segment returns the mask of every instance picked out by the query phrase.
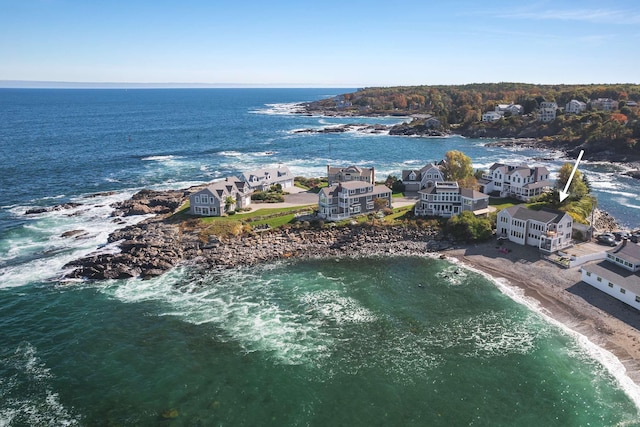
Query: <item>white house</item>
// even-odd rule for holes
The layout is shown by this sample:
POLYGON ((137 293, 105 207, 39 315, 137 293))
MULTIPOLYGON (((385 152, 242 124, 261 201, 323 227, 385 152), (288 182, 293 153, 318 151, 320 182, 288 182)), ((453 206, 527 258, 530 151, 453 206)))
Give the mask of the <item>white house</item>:
POLYGON ((524 112, 524 108, 523 106, 519 104, 515 104, 511 103, 512 104, 498 104, 495 108, 495 112, 501 115, 503 117, 504 113, 508 112, 512 115, 520 115, 524 112))
POLYGON ((414 212, 416 216, 438 216, 446 218, 459 214, 464 211, 469 211, 473 213, 477 216, 482 215, 486 215, 488 211, 489 196, 471 189, 463 189, 459 187, 457 182, 436 182, 435 185, 419 191, 420 199, 415 205, 414 212))
POLYGON ((252 190, 256 191, 267 191, 272 185, 280 184, 284 188, 289 188, 294 186, 294 178, 288 167, 284 166, 280 166, 276 168, 266 168, 245 172, 239 176, 240 181, 247 183, 252 190))
POLYGON ((323 188, 318 195, 319 216, 331 221, 345 219, 355 215, 371 212, 375 210, 375 199, 384 199, 386 202, 386 206, 391 207, 391 191, 388 187, 381 185, 376 186, 370 183, 363 181, 350 181, 346 182, 340 182, 331 186, 323 188))
POLYGON ((541 102, 539 105, 538 115, 537 117, 539 121, 544 122, 549 122, 555 120, 556 116, 556 112, 558 108, 557 104, 554 102, 541 102))
POLYGON ((367 182, 371 184, 375 183, 375 171, 374 167, 368 168, 353 165, 346 167, 333 167, 327 164, 327 172, 328 182, 330 186, 336 183, 341 182, 356 181, 367 182))
POLYGON ((608 98, 599 98, 596 100, 592 100, 591 103, 592 108, 596 109, 597 110, 612 111, 618 108, 618 101, 608 98))
POLYGON ((586 111, 587 105, 586 103, 573 99, 566 104, 565 108, 565 112, 571 114, 579 114, 585 111, 586 111))
POLYGON ((221 216, 227 212, 248 206, 251 202, 251 195, 252 191, 248 184, 234 178, 227 178, 223 181, 215 182, 189 196, 190 204, 190 214, 204 216, 221 216))
POLYGON ((635 308, 640 310, 640 246, 623 239, 622 244, 611 250, 607 251, 607 259, 598 263, 586 265, 582 267, 582 281, 635 308))
POLYGON ((523 201, 527 201, 536 196, 544 192, 551 186, 548 168, 539 166, 530 167, 526 164, 514 165, 510 165, 499 163, 494 163, 491 167, 488 174, 484 174, 479 182, 483 193, 489 194, 495 191, 499 192, 501 197, 513 197, 523 201))
POLYGON ((542 252, 551 253, 571 245, 572 224, 573 222, 571 216, 563 212, 544 209, 538 211, 529 209, 522 205, 516 205, 501 210, 498 214, 496 227, 498 235, 506 237, 511 241, 518 244, 538 247, 542 252))
POLYGON ((488 111, 490 112, 483 113, 482 116, 482 122, 491 122, 499 120, 502 116, 501 114, 495 111, 488 111))
POLYGON ((416 192, 422 189, 431 187, 435 185, 435 183, 444 181, 444 176, 439 166, 435 164, 428 164, 418 170, 403 170, 401 178, 402 182, 405 186, 405 192, 416 192))

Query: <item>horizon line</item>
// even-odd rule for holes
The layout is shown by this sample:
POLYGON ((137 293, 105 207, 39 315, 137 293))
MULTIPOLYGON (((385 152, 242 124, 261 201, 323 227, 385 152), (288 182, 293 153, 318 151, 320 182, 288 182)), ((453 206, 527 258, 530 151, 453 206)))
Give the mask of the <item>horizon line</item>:
POLYGON ((441 86, 459 86, 479 84, 498 84, 503 83, 526 84, 543 86, 548 85, 586 86, 593 85, 638 85, 638 83, 623 82, 611 83, 532 83, 512 81, 488 82, 474 82, 451 84, 410 84, 376 85, 339 84, 299 83, 207 83, 151 82, 83 82, 35 80, 0 80, 0 89, 174 89, 227 88, 231 89, 240 88, 319 88, 338 88, 353 89, 383 87, 441 86))

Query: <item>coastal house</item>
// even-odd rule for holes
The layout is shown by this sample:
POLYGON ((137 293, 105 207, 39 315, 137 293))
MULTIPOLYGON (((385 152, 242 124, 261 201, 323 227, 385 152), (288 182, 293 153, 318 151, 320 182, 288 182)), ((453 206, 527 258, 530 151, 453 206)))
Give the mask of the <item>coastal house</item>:
POLYGON ((488 173, 483 175, 479 181, 480 189, 483 193, 488 194, 499 191, 500 197, 513 197, 520 200, 528 201, 532 198, 545 192, 551 185, 549 178, 550 173, 546 167, 537 166, 531 167, 524 163, 517 165, 511 165, 499 163, 494 163, 490 168, 488 173))
POLYGON ((500 116, 504 116, 504 114, 508 112, 512 115, 520 115, 524 112, 524 108, 523 106, 519 104, 515 104, 511 103, 512 104, 500 104, 496 105, 495 110, 496 113, 500 114, 500 116))
POLYGON ((194 193, 189 197, 190 203, 190 214, 202 216, 220 216, 228 212, 250 205, 252 191, 248 184, 235 178, 226 178, 225 180, 212 183, 203 189, 194 193))
POLYGON ((424 125, 427 128, 433 129, 440 128, 441 124, 440 120, 434 117, 430 117, 425 120, 424 125))
POLYGON ((440 167, 435 164, 428 164, 418 170, 402 170, 401 180, 405 187, 405 192, 416 192, 422 189, 431 187, 435 185, 435 183, 444 181, 444 176, 440 167))
POLYGON ((284 166, 279 166, 276 168, 267 168, 244 172, 238 177, 240 181, 247 183, 252 191, 267 191, 272 185, 280 184, 284 188, 294 187, 294 178, 288 167, 284 166))
POLYGON ((599 98, 590 102, 592 108, 596 110, 611 111, 615 110, 618 106, 618 102, 610 98, 599 98))
POLYGON ((550 122, 556 119, 556 115, 558 107, 555 102, 541 102, 539 105, 537 120, 545 123, 550 122))
POLYGON ((623 302, 639 310, 640 310, 640 246, 624 239, 621 244, 606 252, 606 259, 600 262, 586 265, 581 268, 582 281, 623 302))
POLYGON ((565 112, 571 114, 579 114, 587 110, 587 104, 584 102, 573 99, 567 103, 565 107, 565 112))
POLYGON ((331 186, 323 188, 318 195, 319 216, 330 221, 345 219, 355 215, 373 212, 376 208, 375 199, 382 199, 386 201, 386 206, 391 207, 391 191, 388 187, 381 185, 376 185, 363 181, 348 181, 346 182, 339 182, 331 186))
POLYGON ((359 167, 354 165, 346 167, 334 167, 327 165, 328 186, 341 182, 347 182, 351 181, 366 182, 371 184, 375 183, 375 171, 374 167, 368 168, 359 167))
POLYGON ((414 212, 416 216, 436 216, 447 218, 459 214, 464 211, 471 211, 475 216, 486 215, 489 211, 489 196, 474 190, 460 188, 457 182, 448 182, 436 182, 433 186, 419 191, 420 199, 415 205, 414 212))
POLYGON ((538 247, 542 252, 551 253, 565 248, 571 245, 572 227, 573 220, 567 213, 548 209, 536 210, 529 209, 521 205, 516 205, 501 210, 497 216, 497 234, 517 244, 538 247))
POLYGON ((483 113, 481 118, 482 122, 491 122, 499 120, 502 116, 502 115, 497 112, 493 111, 488 111, 490 112, 483 113))

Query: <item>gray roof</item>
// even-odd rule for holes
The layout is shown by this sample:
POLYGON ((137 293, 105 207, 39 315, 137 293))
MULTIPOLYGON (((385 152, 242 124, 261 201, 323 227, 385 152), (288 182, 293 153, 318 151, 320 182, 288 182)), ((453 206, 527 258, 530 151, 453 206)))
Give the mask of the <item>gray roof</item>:
POLYGON ((542 209, 538 211, 529 209, 522 205, 516 205, 504 209, 514 218, 526 221, 531 220, 544 223, 557 223, 567 214, 560 211, 555 211, 548 209, 542 209))
POLYGON ((463 188, 459 190, 462 197, 473 199, 489 199, 489 196, 485 194, 472 189, 463 188))
POLYGON ((293 179, 292 175, 288 167, 284 166, 281 166, 276 168, 267 168, 250 171, 242 173, 244 180, 250 183, 252 177, 256 177, 260 180, 266 180, 267 175, 271 178, 266 182, 274 182, 283 179, 293 179))
POLYGON ((637 295, 640 295, 640 275, 639 275, 605 260, 595 264, 589 264, 582 267, 582 269, 603 278, 632 292, 637 295))
POLYGON ((640 245, 624 240, 621 244, 607 252, 617 256, 626 260, 634 264, 640 263, 640 245))

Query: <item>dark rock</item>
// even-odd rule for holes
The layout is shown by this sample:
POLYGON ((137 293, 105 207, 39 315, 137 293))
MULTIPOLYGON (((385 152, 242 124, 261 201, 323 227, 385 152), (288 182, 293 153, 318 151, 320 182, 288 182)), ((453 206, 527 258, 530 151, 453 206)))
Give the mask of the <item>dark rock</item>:
POLYGON ((64 210, 70 209, 82 206, 82 204, 78 203, 66 203, 48 207, 40 207, 28 209, 25 213, 25 215, 38 214, 49 212, 64 210))
POLYGON ((79 229, 77 230, 72 230, 65 232, 60 235, 60 237, 65 238, 67 238, 75 236, 87 232, 84 230, 79 229))

